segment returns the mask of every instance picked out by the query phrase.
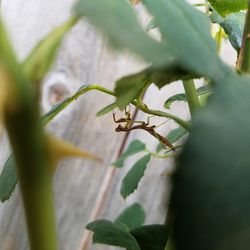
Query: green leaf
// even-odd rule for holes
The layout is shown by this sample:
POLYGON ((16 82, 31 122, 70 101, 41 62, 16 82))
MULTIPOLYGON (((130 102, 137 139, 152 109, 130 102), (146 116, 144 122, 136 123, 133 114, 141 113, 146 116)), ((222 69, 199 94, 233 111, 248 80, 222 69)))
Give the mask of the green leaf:
POLYGON ((7 160, 4 165, 0 177, 0 198, 1 202, 4 202, 10 199, 10 197, 14 190, 18 180, 17 177, 16 168, 15 164, 14 157, 12 154, 7 160))
POLYGON ((212 22, 217 23, 223 28, 225 32, 228 36, 229 40, 233 47, 238 53, 240 49, 242 44, 242 39, 244 31, 245 18, 246 14, 241 12, 240 13, 236 13, 230 14, 223 18, 219 15, 217 11, 213 10, 212 14, 210 16, 212 22))
POLYGON ((164 107, 167 109, 169 109, 171 106, 173 102, 178 101, 183 101, 187 102, 187 98, 185 93, 181 93, 179 94, 174 94, 176 95, 169 97, 171 98, 168 98, 164 104, 164 107))
POLYGON ((181 127, 179 127, 171 131, 170 132, 167 137, 167 138, 171 143, 175 143, 177 141, 182 137, 188 133, 188 132, 185 128, 181 127))
MULTIPOLYGON (((164 107, 167 109, 169 109, 173 102, 178 101, 183 101, 187 102, 187 98, 185 93, 181 93, 170 97, 171 98, 168 98, 164 104, 164 107)), ((197 95, 200 96, 212 93, 212 91, 211 86, 207 85, 206 85, 204 86, 203 86, 197 89, 197 95)))
POLYGON ((179 80, 187 80, 199 77, 193 73, 189 73, 177 67, 173 67, 170 69, 158 70, 153 67, 149 67, 141 72, 124 77, 116 82, 115 92, 117 99, 117 104, 120 109, 124 109, 127 105, 139 96, 145 89, 149 84, 153 83, 160 88, 172 82, 179 80))
POLYGON ((118 160, 111 164, 114 166, 118 168, 119 168, 123 167, 124 163, 124 162, 128 157, 145 150, 146 146, 146 145, 139 140, 133 140, 129 145, 127 149, 124 153, 122 153, 118 160))
POLYGON ((93 239, 93 243, 105 244, 115 246, 122 247, 128 250, 141 250, 137 242, 133 236, 128 232, 122 229, 118 226, 111 222, 107 220, 97 220, 87 225, 86 228, 94 232, 93 239))
POLYGON ((113 103, 105 107, 96 113, 96 116, 99 117, 104 115, 112 111, 117 107, 117 103, 113 103))
POLYGON ((173 236, 177 250, 191 249, 195 250, 206 249, 248 250, 250 243, 250 180, 250 118, 249 114, 250 106, 250 82, 249 77, 242 77, 235 75, 231 76, 216 87, 207 105, 202 112, 198 112, 194 118, 191 131, 184 150, 179 158, 176 172, 173 181, 172 206, 174 214, 173 236))
POLYGON ((125 199, 136 190, 139 183, 144 174, 145 171, 147 167, 148 162, 150 161, 151 155, 149 154, 145 156, 137 161, 132 167, 124 178, 122 182, 121 190, 120 191, 123 198, 125 199))
MULTIPOLYGON (((176 142, 180 139, 189 132, 184 128, 182 127, 178 127, 178 128, 171 130, 167 136, 168 141, 172 144, 176 142)), ((162 144, 160 142, 157 147, 156 151, 159 152, 163 149, 164 149, 162 144)))
POLYGON ((57 54, 57 51, 65 35, 73 26, 77 22, 78 18, 71 18, 71 19, 51 32, 32 50, 30 54, 24 62, 22 66, 24 71, 29 78, 36 83, 40 83, 43 79, 50 69, 52 65, 57 54))
POLYGON ((79 0, 75 7, 76 14, 83 17, 87 17, 90 21, 92 23, 102 30, 102 32, 106 35, 113 46, 120 49, 128 49, 136 53, 149 61, 161 66, 169 66, 175 64, 175 58, 167 44, 160 43, 148 36, 139 23, 133 10, 133 9, 127 0, 87 0, 79 0))
POLYGON ((135 228, 142 226, 145 220, 145 212, 142 206, 138 203, 135 203, 125 209, 116 219, 114 223, 119 226, 129 231, 135 228))
POLYGON ((220 14, 220 15, 224 16, 231 13, 239 12, 239 11, 247 9, 248 0, 208 0, 211 4, 220 14))
POLYGON ((115 92, 117 99, 116 101, 118 106, 120 109, 124 109, 127 105, 139 96, 148 85, 150 81, 149 78, 148 72, 140 72, 140 73, 124 77, 116 82, 115 92))
POLYGON ((52 119, 67 107, 79 97, 90 90, 91 90, 91 85, 84 85, 79 88, 79 89, 75 94, 59 103, 54 105, 51 109, 51 110, 46 113, 42 118, 43 125, 45 125, 49 123, 52 119))
POLYGON ((164 250, 168 240, 169 232, 169 228, 165 225, 147 225, 135 229, 130 232, 135 238, 137 241, 141 249, 146 250, 164 250))
POLYGON ((210 33, 210 23, 209 18, 184 0, 174 0, 176 1, 168 0, 142 0, 148 10, 156 20, 159 28, 164 38, 171 49, 178 59, 178 62, 181 67, 189 71, 197 73, 199 75, 206 76, 217 81, 221 81, 227 71, 229 71, 228 67, 223 64, 216 53, 216 44, 210 33))

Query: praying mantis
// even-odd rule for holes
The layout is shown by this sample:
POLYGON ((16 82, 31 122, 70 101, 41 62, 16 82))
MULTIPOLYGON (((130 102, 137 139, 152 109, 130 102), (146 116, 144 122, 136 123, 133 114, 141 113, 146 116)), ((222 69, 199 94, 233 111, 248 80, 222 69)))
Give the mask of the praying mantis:
POLYGON ((128 131, 139 129, 144 130, 151 134, 153 136, 162 144, 166 147, 170 148, 173 151, 175 151, 175 147, 164 137, 155 131, 156 125, 149 126, 149 118, 148 116, 147 122, 141 121, 136 121, 131 118, 131 115, 129 110, 125 109, 125 117, 118 119, 117 120, 114 111, 113 114, 113 118, 114 122, 120 124, 116 127, 115 131, 118 132, 130 132, 128 131), (135 123, 139 124, 133 126, 134 122, 135 123), (121 124, 124 123, 124 125, 121 124))

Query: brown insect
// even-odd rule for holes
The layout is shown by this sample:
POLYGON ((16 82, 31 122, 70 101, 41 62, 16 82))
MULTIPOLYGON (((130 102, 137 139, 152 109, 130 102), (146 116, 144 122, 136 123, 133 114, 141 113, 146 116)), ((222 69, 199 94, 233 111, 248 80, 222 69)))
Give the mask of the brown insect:
POLYGON ((156 138, 161 143, 172 150, 175 151, 175 147, 164 137, 155 131, 156 126, 155 125, 149 126, 149 120, 148 118, 147 122, 139 121, 133 121, 130 114, 131 113, 125 110, 125 113, 126 117, 124 118, 116 119, 115 114, 114 112, 113 115, 113 119, 115 123, 119 123, 119 124, 115 130, 117 132, 128 132, 132 130, 141 129, 146 131, 156 138), (133 126, 134 123, 138 123, 140 124, 136 125, 133 126), (125 123, 125 125, 121 125, 121 123, 125 123))

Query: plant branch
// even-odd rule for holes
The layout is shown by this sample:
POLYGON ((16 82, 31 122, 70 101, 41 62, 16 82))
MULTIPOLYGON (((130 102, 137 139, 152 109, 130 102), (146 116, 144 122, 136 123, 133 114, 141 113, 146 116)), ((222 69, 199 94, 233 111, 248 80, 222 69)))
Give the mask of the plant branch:
POLYGON ((188 130, 190 129, 189 123, 186 121, 176 116, 169 113, 158 110, 149 109, 144 103, 138 103, 134 101, 131 103, 133 104, 139 109, 144 112, 148 114, 154 115, 156 116, 168 118, 173 120, 184 128, 188 130))
POLYGON ((244 32, 243 38, 242 45, 237 63, 237 69, 245 73, 250 73, 250 0, 248 3, 248 11, 246 17, 244 32))
POLYGON ((194 80, 184 80, 183 83, 184 88, 186 95, 188 103, 191 116, 192 116, 196 109, 200 107, 200 105, 197 93, 195 86, 194 80))
MULTIPOLYGON (((51 109, 43 118, 43 124, 45 125, 64 109, 74 101, 82 95, 90 91, 94 90, 105 93, 111 95, 115 97, 116 96, 114 92, 99 85, 93 84, 95 85, 89 85, 81 87, 76 93, 51 109)), ((180 125, 186 129, 189 130, 189 123, 186 121, 169 113, 157 110, 153 110, 148 108, 144 103, 136 101, 132 101, 131 103, 140 110, 148 114, 151 114, 156 116, 168 118, 173 120, 180 125)))

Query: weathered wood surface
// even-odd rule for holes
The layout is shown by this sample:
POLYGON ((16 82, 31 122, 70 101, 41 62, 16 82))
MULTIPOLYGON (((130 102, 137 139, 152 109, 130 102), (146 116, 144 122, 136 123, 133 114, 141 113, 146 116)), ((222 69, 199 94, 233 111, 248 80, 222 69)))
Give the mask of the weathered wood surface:
MULTIPOLYGON (((152 160, 145 177, 139 187, 137 192, 124 202, 119 193, 121 180, 135 159, 131 158, 126 164, 126 169, 116 170, 110 167, 111 162, 115 160, 123 142, 124 134, 118 134, 114 132, 115 125, 110 114, 100 118, 95 118, 95 112, 112 101, 112 98, 102 94, 92 92, 82 97, 73 105, 61 114, 49 125, 48 130, 52 133, 71 142, 81 148, 95 153, 103 157, 103 163, 99 164, 78 159, 63 161, 56 173, 54 182, 55 192, 55 200, 60 250, 112 249, 110 247, 100 246, 89 246, 90 233, 84 230, 84 226, 90 221, 97 218, 115 218, 121 210, 134 201, 140 201, 147 211, 147 223, 163 223, 166 213, 167 195, 169 188, 166 175, 161 174, 173 165, 170 161, 158 160, 152 160)), ((115 80, 121 76, 138 69, 142 66, 127 56, 109 51, 106 43, 87 22, 79 22, 66 38, 63 44, 56 63, 44 83, 42 105, 45 111, 49 109, 55 100, 63 95, 72 94, 82 83, 97 83, 112 89, 115 80)), ((24 1, 18 0, 2 0, 2 12, 19 58, 23 60, 35 43, 56 26, 66 20, 70 14, 70 10, 73 0, 60 1, 28 0, 24 1)), ((0 250, 28 250, 28 245, 20 195, 18 189, 11 200, 4 204, 0 204, 0 250)), ((160 92, 153 86, 145 98, 147 104, 154 108, 160 108, 167 97, 181 89, 176 83, 165 88, 160 92)), ((149 148, 154 149, 157 143, 152 137, 142 132, 135 132, 129 135, 127 144, 133 139, 138 138, 147 143, 149 148)), ((2 166, 8 154, 6 135, 1 139, 0 156, 2 166)), ((174 109, 183 117, 187 117, 186 106, 182 104, 175 104, 174 109)), ((163 134, 176 125, 172 122, 168 122, 164 127, 163 134)), ((145 115, 138 113, 138 119, 145 119, 145 115)))

